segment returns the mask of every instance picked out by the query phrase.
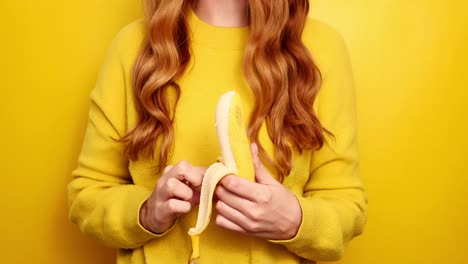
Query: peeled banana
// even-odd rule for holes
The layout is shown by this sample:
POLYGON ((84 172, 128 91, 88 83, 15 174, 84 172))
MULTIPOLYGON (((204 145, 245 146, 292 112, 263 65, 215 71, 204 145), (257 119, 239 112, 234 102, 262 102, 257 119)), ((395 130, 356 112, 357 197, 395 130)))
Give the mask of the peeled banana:
POLYGON ((199 237, 208 225, 210 220, 212 208, 212 199, 217 183, 225 176, 232 174, 255 181, 253 162, 250 149, 250 142, 248 138, 244 124, 244 119, 240 97, 235 91, 229 91, 221 96, 217 104, 216 111, 216 129, 222 155, 222 161, 213 164, 209 166, 204 176, 201 188, 199 208, 196 225, 188 230, 192 243, 192 254, 188 263, 195 264, 196 260, 200 258, 199 249, 199 237))

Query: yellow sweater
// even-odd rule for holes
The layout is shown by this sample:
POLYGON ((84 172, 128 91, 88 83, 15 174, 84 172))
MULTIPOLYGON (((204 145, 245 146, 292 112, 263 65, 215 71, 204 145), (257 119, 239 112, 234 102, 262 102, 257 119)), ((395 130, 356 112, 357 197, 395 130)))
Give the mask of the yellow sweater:
MULTIPOLYGON (((220 228, 212 221, 200 239, 200 264, 223 263, 313 263, 317 260, 333 260, 341 257, 345 247, 352 238, 362 233, 367 219, 367 197, 360 177, 356 128, 355 97, 350 62, 343 39, 331 28, 313 19, 309 19, 302 38, 323 73, 323 83, 314 107, 322 124, 337 136, 335 141, 314 152, 293 153, 294 167, 283 183, 288 188, 298 197, 303 213, 302 223, 296 236, 289 240, 267 240, 242 235, 220 228)), ((101 69, 95 86, 90 95, 90 106, 88 123, 77 167, 72 172, 73 179, 68 186, 68 193, 71 221, 78 224, 82 231, 109 246, 118 248, 118 263, 125 264, 187 263, 191 249, 188 231, 196 222, 196 208, 186 215, 179 217, 175 225, 163 234, 154 234, 142 227, 139 221, 139 208, 152 191, 159 177, 153 171, 154 161, 146 160, 131 162, 121 154, 122 145, 112 141, 109 137, 121 137, 135 125, 137 118, 132 99, 131 84, 132 66, 144 35, 144 24, 141 18, 122 28, 113 40, 101 69)), ((247 113, 252 109, 253 95, 241 72, 241 62, 249 31, 248 27, 232 28, 212 26, 202 21, 192 12, 189 18, 189 25, 192 31, 192 60, 188 70, 179 83, 182 91, 175 119, 175 145, 169 164, 174 164, 183 159, 194 165, 206 167, 215 162, 220 153, 214 125, 215 107, 220 95, 229 90, 236 90, 242 98, 247 113)), ((273 147, 264 126, 260 132, 260 141, 271 156, 273 147)))

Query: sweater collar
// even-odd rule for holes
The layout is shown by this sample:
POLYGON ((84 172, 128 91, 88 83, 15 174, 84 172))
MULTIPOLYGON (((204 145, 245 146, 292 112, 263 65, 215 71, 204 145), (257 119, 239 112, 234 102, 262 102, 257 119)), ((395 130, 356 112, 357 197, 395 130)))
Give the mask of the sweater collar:
POLYGON ((244 49, 249 37, 250 30, 249 26, 239 27, 231 27, 215 26, 207 23, 199 18, 192 8, 190 8, 188 14, 187 20, 189 25, 189 29, 191 32, 191 41, 195 44, 217 49, 244 49))

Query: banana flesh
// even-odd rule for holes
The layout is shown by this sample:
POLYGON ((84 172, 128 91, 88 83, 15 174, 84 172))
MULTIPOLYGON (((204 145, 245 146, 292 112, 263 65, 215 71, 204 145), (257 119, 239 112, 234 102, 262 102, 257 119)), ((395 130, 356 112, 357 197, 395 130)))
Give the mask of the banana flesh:
POLYGON ((217 162, 208 167, 203 179, 200 196, 199 208, 196 225, 188 230, 192 243, 192 254, 188 263, 195 264, 196 260, 200 258, 199 246, 199 237, 208 225, 211 217, 212 207, 212 200, 215 189, 219 181, 225 176, 232 174, 254 181, 255 180, 252 156, 250 150, 250 143, 245 128, 241 102, 239 95, 233 91, 229 91, 221 96, 216 109, 216 129, 222 155, 222 162, 217 162))

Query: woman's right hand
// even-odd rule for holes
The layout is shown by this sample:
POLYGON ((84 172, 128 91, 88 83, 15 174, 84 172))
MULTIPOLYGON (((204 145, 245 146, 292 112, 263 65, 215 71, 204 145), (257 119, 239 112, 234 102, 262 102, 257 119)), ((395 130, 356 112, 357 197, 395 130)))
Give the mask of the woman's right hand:
POLYGON ((149 198, 145 201, 140 210, 140 222, 143 227, 154 233, 162 233, 171 227, 177 217, 190 211, 193 206, 199 203, 200 193, 199 193, 206 168, 193 166, 188 161, 182 161, 173 166, 167 166, 164 170, 162 175, 149 198))

